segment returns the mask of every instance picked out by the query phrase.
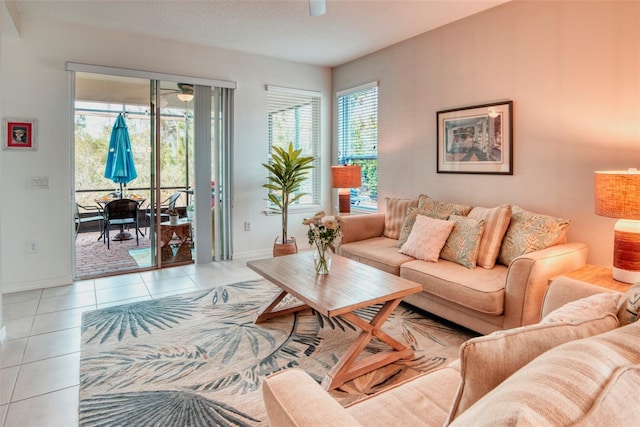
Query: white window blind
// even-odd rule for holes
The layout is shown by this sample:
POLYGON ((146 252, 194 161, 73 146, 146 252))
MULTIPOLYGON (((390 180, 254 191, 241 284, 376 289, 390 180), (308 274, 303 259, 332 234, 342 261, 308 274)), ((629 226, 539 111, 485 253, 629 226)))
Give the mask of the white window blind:
POLYGON ((301 192, 307 194, 294 203, 290 208, 303 207, 309 207, 320 204, 320 175, 321 171, 320 146, 320 110, 321 96, 320 92, 293 89, 267 85, 268 113, 269 155, 273 151, 272 147, 277 146, 286 149, 291 142, 295 149, 302 149, 302 155, 314 157, 313 168, 308 173, 308 179, 301 185, 301 192))
POLYGON ((338 101, 338 163, 360 165, 362 170, 362 187, 351 190, 351 201, 352 207, 368 208, 373 209, 377 208, 378 178, 377 170, 378 144, 378 88, 377 81, 337 93, 338 101))

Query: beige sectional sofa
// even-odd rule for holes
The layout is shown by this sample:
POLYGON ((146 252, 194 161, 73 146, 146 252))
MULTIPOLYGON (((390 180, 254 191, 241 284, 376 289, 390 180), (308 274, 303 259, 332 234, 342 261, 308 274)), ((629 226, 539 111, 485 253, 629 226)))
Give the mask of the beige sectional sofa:
POLYGON ((422 194, 416 199, 386 199, 386 213, 345 216, 342 241, 336 250, 338 254, 419 283, 423 286, 424 292, 405 297, 405 302, 483 334, 538 322, 543 295, 551 278, 584 266, 588 250, 586 244, 566 242, 566 237, 569 221, 547 215, 533 213, 516 206, 504 205, 493 208, 474 207, 438 201, 422 194), (421 225, 426 221, 427 216, 432 223, 456 222, 448 235, 446 231, 438 237, 427 227, 428 238, 416 233, 414 227, 419 220, 421 225), (435 260, 428 261, 402 252, 402 248, 417 242, 417 250, 409 253, 421 256, 428 252, 435 253, 435 260), (425 242, 441 239, 445 235, 444 247, 424 247, 425 242))
MULTIPOLYGON (((387 426, 391 425, 452 426, 492 426, 503 425, 546 426, 581 425, 597 426, 608 425, 625 426, 637 425, 640 414, 640 324, 637 320, 637 304, 634 316, 623 316, 624 309, 629 305, 623 295, 600 287, 566 278, 553 280, 544 299, 541 323, 497 332, 469 340, 460 348, 460 359, 443 368, 415 377, 395 386, 351 404, 344 408, 303 371, 294 369, 273 374, 263 384, 263 395, 271 426, 387 426)), ((639 301, 638 294, 632 300, 639 301)))

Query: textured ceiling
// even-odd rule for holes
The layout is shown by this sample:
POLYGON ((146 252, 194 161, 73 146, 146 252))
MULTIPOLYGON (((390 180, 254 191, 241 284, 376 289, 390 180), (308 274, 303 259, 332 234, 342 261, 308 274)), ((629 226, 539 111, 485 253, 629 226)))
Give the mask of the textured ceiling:
POLYGON ((335 66, 510 0, 327 0, 326 15, 310 17, 307 0, 234 0, 230 1, 156 0, 151 1, 95 0, 66 1, 50 0, 21 0, 12 2, 21 15, 34 16, 92 26, 239 51, 316 65, 335 66))

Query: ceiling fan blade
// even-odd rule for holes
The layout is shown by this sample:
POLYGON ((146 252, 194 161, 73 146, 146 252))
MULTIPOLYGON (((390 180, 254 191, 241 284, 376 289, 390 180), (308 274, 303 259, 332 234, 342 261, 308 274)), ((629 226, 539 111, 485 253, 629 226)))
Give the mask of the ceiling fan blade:
POLYGON ((309 0, 309 5, 310 15, 313 16, 317 16, 324 15, 326 12, 326 0, 309 0))

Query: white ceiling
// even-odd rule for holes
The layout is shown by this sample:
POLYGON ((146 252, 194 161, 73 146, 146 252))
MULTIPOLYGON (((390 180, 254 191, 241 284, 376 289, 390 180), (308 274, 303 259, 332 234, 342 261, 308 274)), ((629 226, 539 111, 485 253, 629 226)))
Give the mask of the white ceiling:
POLYGON ((48 0, 18 0, 13 3, 21 15, 43 17, 56 20, 198 44, 323 66, 336 66, 438 27, 503 3, 510 0, 327 0, 326 15, 310 17, 307 0, 208 0, 204 1, 184 0, 74 0, 70 1, 48 0))

